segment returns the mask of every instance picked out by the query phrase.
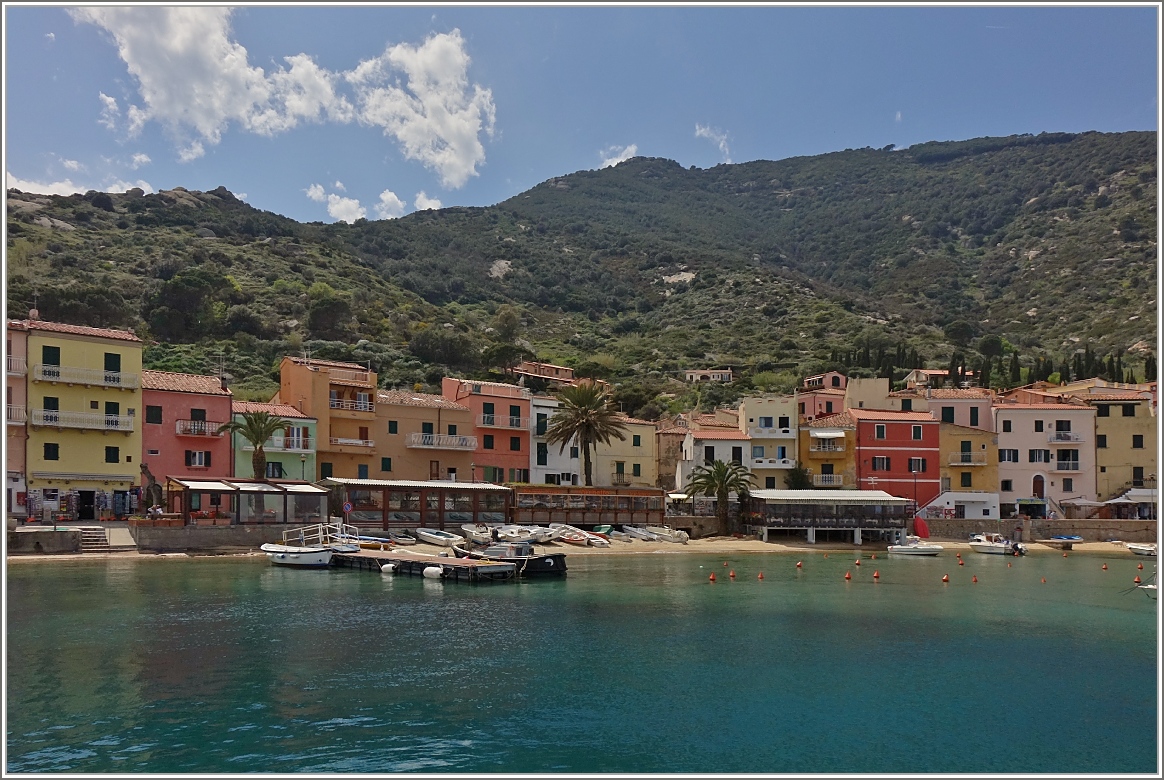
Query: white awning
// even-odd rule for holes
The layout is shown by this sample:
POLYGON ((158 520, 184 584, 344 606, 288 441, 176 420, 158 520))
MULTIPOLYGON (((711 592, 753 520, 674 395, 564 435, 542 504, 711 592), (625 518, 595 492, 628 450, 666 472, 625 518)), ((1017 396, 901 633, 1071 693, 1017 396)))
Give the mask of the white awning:
POLYGON ((170 481, 178 484, 187 489, 198 492, 237 492, 238 488, 234 485, 219 481, 186 480, 180 479, 170 478, 170 481))
POLYGON ((751 491, 751 497, 765 501, 769 504, 821 504, 844 505, 907 505, 909 500, 893 496, 884 491, 873 490, 793 490, 760 489, 751 491))
POLYGON ((812 429, 810 432, 810 438, 843 438, 846 432, 842 429, 812 429))
POLYGON ((668 498, 672 500, 686 500, 690 498, 687 494, 681 493, 669 493, 668 498))
POLYGON ((326 489, 312 484, 284 484, 280 486, 286 491, 290 493, 325 494, 331 492, 326 489))

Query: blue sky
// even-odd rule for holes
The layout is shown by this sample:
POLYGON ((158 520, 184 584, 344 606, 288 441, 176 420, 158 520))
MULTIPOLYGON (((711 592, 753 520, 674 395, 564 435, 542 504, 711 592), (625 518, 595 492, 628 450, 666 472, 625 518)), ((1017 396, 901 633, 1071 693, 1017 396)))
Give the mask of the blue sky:
POLYGON ((7 186, 38 192, 226 187, 256 207, 305 221, 393 218, 426 207, 492 205, 552 177, 602 166, 633 155, 664 157, 699 167, 824 153, 851 148, 1022 133, 1157 130, 1159 108, 1158 15, 1156 7, 503 7, 101 7, 85 9, 5 4, 5 166, 7 186))

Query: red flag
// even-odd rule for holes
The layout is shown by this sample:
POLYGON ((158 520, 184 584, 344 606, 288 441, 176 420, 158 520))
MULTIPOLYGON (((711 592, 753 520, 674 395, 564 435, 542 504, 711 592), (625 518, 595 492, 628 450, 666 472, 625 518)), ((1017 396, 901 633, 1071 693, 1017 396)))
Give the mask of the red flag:
POLYGON ((929 539, 929 531, 925 520, 920 517, 915 517, 914 529, 915 535, 922 539, 929 539))

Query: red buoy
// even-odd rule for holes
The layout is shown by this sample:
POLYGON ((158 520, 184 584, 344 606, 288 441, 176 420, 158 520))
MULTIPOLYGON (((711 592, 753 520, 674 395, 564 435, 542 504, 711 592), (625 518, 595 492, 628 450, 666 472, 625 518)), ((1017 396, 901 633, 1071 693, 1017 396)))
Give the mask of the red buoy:
POLYGON ((724 567, 726 567, 728 566, 728 562, 726 560, 723 564, 724 567))
POLYGON ((1047 583, 1045 577, 1040 579, 1043 584, 1047 583))
POLYGON ((764 576, 762 572, 761 572, 759 573, 758 574, 758 580, 763 580, 764 578, 764 576))
POLYGON ((824 553, 823 557, 826 558, 828 557, 828 553, 824 553))
POLYGON ((1141 570, 1143 569, 1143 565, 1142 563, 1138 563, 1137 567, 1140 571, 1141 570))
POLYGON ((978 581, 976 575, 972 577, 972 581, 973 583, 977 583, 978 581))
POLYGON ((879 571, 876 571, 876 569, 873 576, 874 580, 878 580, 879 578, 879 571))
POLYGON ((1107 564, 1105 563, 1104 563, 1101 568, 1106 571, 1108 568, 1107 564))
POLYGON ((802 568, 802 562, 800 561, 799 560, 796 564, 796 568, 802 568))
POLYGON ((943 575, 942 582, 944 583, 948 583, 949 580, 948 575, 943 575))
POLYGON ((871 559, 876 559, 876 555, 875 553, 871 555, 871 559))
POLYGON ((716 581, 716 577, 714 573, 709 574, 709 581, 714 583, 716 581))
POLYGON ((1067 552, 1064 552, 1063 555, 1064 558, 1067 558, 1068 556, 1067 552))
POLYGON ((1013 556, 1016 557, 1020 556, 1019 555, 1019 553, 1017 550, 1013 552, 1013 556))
POLYGON ((956 552, 956 557, 958 558, 962 557, 961 556, 959 551, 957 554, 956 552))
POLYGON ((847 571, 844 577, 847 580, 851 580, 851 573, 847 571))
POLYGON ((858 559, 857 558, 854 565, 859 566, 860 564, 860 560, 858 559))
POLYGON ((729 576, 731 579, 735 579, 736 575, 733 569, 729 572, 729 576))
POLYGON ((1139 584, 1141 583, 1141 578, 1137 575, 1134 579, 1134 583, 1138 585, 1139 584))
POLYGON ((964 561, 960 559, 958 561, 958 565, 960 566, 964 565, 964 561))
POLYGON ((1008 568, 1011 568, 1012 566, 1012 564, 1008 562, 1008 568))

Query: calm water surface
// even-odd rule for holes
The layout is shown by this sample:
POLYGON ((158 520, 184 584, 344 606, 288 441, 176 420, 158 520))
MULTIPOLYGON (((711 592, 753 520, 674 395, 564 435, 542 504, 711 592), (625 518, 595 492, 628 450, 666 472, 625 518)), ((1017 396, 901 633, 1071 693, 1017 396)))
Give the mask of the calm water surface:
POLYGON ((948 553, 936 559, 855 560, 851 553, 741 554, 727 559, 694 555, 572 556, 565 581, 468 586, 346 570, 298 571, 275 568, 262 559, 110 559, 10 565, 7 572, 7 771, 12 772, 825 772, 1157 772, 1157 608, 1142 592, 1123 593, 1139 570, 1131 556, 1037 554, 1017 560, 968 553, 965 567, 948 553))

